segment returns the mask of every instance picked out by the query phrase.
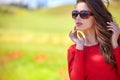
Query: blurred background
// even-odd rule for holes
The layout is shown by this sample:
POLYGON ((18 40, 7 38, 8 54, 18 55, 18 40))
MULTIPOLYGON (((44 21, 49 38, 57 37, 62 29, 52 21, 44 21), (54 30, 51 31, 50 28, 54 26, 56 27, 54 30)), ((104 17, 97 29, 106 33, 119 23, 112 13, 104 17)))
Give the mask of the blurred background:
MULTIPOLYGON (((0 0, 0 80, 69 80, 68 76, 67 67, 67 50, 70 45, 74 43, 70 40, 68 36, 69 32, 73 29, 74 25, 74 22, 71 17, 71 12, 74 8, 74 5, 76 0, 0 0)), ((115 21, 120 25, 120 0, 112 0, 110 5, 108 9, 112 14, 113 16, 115 21)))

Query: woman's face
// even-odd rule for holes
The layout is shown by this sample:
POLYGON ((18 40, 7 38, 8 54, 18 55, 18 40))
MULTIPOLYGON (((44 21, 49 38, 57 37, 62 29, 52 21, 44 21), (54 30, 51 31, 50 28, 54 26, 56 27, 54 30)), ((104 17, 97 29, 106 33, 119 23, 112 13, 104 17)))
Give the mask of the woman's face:
POLYGON ((81 31, 83 31, 93 28, 94 26, 95 19, 94 18, 92 15, 92 13, 90 9, 88 8, 87 4, 83 2, 79 2, 76 6, 75 11, 78 12, 78 11, 81 12, 80 14, 84 13, 82 14, 87 13, 89 12, 89 17, 86 18, 82 18, 84 17, 84 14, 83 17, 82 16, 81 14, 81 16, 79 15, 78 15, 75 17, 74 18, 76 24, 76 28, 81 31))

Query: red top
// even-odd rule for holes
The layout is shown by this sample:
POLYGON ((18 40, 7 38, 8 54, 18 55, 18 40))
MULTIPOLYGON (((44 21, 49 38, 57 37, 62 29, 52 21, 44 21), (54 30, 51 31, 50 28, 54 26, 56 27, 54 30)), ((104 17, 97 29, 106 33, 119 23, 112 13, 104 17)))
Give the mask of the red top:
POLYGON ((117 68, 114 68, 110 65, 105 62, 104 58, 100 52, 98 44, 97 45, 89 46, 85 46, 84 50, 78 50, 76 49, 76 45, 72 45, 68 50, 68 68, 70 80, 120 80, 120 46, 118 46, 118 47, 114 49, 114 55, 116 62, 117 68))

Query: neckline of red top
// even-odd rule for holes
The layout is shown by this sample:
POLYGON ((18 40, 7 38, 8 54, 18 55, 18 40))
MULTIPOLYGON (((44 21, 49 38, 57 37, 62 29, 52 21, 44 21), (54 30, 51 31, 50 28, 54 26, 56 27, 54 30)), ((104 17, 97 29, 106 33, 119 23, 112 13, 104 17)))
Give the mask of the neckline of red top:
POLYGON ((98 44, 90 45, 91 46, 84 45, 85 49, 86 48, 96 47, 100 44, 96 43, 98 44))

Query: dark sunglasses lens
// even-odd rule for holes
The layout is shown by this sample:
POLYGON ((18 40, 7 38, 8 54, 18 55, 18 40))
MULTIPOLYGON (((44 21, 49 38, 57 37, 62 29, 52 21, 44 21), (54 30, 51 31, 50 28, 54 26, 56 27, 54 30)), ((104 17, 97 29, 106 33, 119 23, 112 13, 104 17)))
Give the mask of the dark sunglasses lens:
POLYGON ((72 18, 74 18, 74 19, 78 16, 79 12, 75 10, 73 10, 72 13, 72 18))
POLYGON ((90 12, 88 11, 81 11, 80 13, 80 17, 84 19, 88 19, 90 16, 90 12))

